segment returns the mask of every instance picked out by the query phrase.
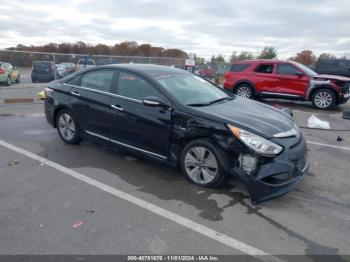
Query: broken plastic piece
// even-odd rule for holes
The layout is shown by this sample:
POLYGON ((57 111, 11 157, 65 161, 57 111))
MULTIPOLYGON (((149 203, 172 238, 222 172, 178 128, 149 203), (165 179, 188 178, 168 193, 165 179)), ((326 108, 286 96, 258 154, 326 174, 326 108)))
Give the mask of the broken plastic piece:
POLYGON ((17 165, 19 162, 17 160, 13 160, 9 162, 8 163, 9 166, 17 165))
POLYGON ((73 228, 77 228, 81 227, 84 223, 83 221, 78 221, 73 224, 73 228))
POLYGON ((317 117, 313 115, 312 114, 308 120, 308 124, 307 122, 309 128, 322 129, 330 129, 330 127, 329 122, 325 121, 323 121, 317 118, 317 117))
POLYGON ((340 136, 338 136, 337 139, 338 142, 342 142, 343 140, 344 139, 340 136))

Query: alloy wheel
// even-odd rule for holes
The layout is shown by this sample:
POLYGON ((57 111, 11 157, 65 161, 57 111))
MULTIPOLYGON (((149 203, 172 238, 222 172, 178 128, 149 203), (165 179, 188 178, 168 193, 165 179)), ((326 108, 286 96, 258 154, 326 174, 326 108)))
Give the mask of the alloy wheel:
POLYGON ((321 108, 325 108, 329 107, 332 103, 332 101, 333 99, 331 94, 327 92, 320 92, 315 96, 315 100, 314 101, 317 107, 321 108))
POLYGON ((240 86, 239 88, 238 86, 237 95, 244 98, 250 98, 252 94, 251 91, 251 89, 249 87, 245 86, 240 86))
POLYGON ((73 120, 69 115, 70 114, 64 113, 60 115, 58 122, 58 128, 60 133, 65 140, 69 141, 73 139, 75 135, 76 129, 75 124, 73 120))
POLYGON ((194 181, 199 184, 207 184, 213 181, 216 177, 218 173, 218 163, 216 158, 213 152, 208 149, 204 147, 199 146, 197 147, 190 148, 186 154, 184 161, 184 166, 187 173, 190 178, 194 181))

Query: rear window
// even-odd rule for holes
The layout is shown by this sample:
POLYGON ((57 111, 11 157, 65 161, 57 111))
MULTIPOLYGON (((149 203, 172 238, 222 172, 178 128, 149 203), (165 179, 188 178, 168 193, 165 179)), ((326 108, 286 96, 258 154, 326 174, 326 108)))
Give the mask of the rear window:
POLYGON ((241 72, 248 68, 251 64, 233 64, 231 67, 230 71, 233 72, 241 72))
POLYGON ((33 66, 36 67, 50 67, 51 65, 51 63, 49 62, 42 61, 44 62, 33 62, 33 66))
POLYGON ((81 59, 83 60, 79 60, 79 64, 82 65, 94 65, 94 61, 90 59, 81 59))

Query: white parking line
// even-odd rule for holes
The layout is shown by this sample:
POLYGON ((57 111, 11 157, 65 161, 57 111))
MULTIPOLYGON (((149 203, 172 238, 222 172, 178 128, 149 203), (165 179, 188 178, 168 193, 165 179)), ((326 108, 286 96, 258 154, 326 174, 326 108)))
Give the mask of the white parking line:
POLYGON ((338 146, 327 144, 317 142, 311 141, 307 141, 308 144, 310 144, 322 146, 333 148, 339 149, 343 150, 350 151, 350 148, 348 147, 338 146))
POLYGON ((151 212, 163 217, 176 223, 228 246, 241 252, 255 257, 260 260, 267 261, 284 261, 276 257, 259 249, 249 245, 227 235, 221 233, 196 222, 176 214, 144 200, 136 197, 100 182, 78 172, 74 171, 59 164, 39 156, 33 153, 1 140, 0 141, 0 145, 34 160, 38 161, 59 171, 97 188, 102 190, 127 201, 151 212))

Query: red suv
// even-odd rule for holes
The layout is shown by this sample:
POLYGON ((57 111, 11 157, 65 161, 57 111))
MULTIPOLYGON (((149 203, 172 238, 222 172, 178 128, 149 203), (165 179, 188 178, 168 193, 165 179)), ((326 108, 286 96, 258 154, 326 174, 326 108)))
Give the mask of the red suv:
POLYGON ((338 104, 345 103, 350 97, 349 91, 350 83, 350 78, 330 75, 319 75, 309 68, 299 63, 292 61, 264 60, 247 60, 232 64, 230 71, 225 73, 225 77, 224 88, 232 91, 238 95, 247 98, 264 97, 290 99, 299 100, 312 101, 315 108, 322 109, 329 109, 338 104))

